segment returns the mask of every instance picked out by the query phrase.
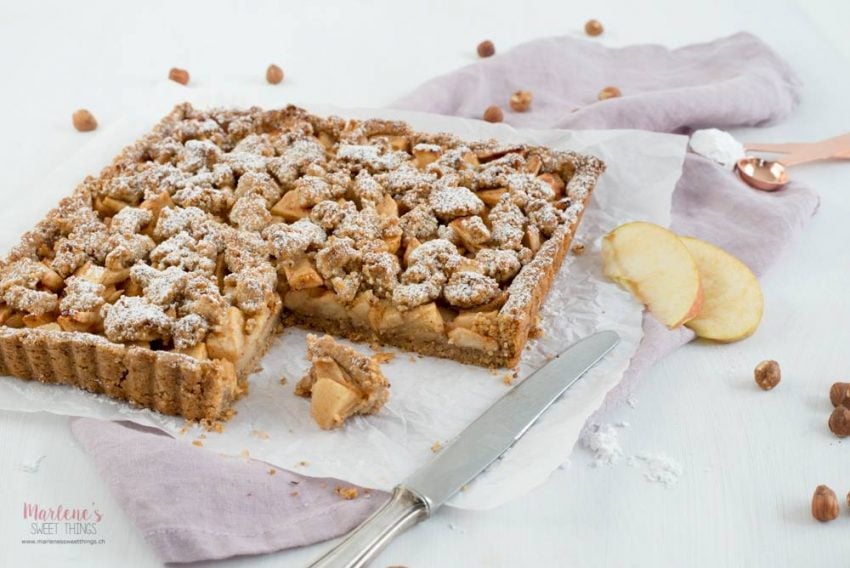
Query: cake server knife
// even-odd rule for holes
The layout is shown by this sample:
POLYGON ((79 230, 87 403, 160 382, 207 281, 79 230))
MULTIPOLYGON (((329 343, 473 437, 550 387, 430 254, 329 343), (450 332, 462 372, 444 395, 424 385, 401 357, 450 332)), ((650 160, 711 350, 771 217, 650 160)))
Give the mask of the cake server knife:
POLYGON ((602 331, 580 340, 531 375, 496 402, 428 463, 395 488, 389 500, 336 546, 312 564, 310 568, 360 568, 370 563, 394 537, 427 518, 453 495, 490 465, 515 443, 545 411, 554 402, 583 375, 606 355, 619 341, 619 336, 613 331, 602 331))

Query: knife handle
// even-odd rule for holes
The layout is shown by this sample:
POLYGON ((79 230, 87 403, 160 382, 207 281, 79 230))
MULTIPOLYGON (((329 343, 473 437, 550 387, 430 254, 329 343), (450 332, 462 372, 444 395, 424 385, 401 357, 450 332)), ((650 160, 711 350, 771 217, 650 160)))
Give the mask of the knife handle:
POLYGON ((399 485, 394 489, 390 499, 331 550, 311 564, 309 568, 359 568, 368 565, 386 546, 393 538, 429 516, 429 507, 427 502, 411 490, 399 485))

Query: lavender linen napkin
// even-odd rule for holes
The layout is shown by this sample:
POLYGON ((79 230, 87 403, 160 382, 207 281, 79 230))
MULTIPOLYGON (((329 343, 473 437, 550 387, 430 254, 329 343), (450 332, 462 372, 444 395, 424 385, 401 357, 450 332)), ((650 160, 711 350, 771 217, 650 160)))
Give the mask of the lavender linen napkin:
MULTIPOLYGON (((712 42, 673 50, 648 45, 614 49, 567 37, 537 40, 428 82, 394 107, 477 118, 489 104, 502 103, 517 89, 531 90, 536 98, 528 113, 506 112, 506 122, 519 126, 543 128, 638 128, 677 133, 704 126, 727 127, 762 124, 782 118, 795 108, 800 88, 788 66, 763 43, 749 34, 739 34, 712 42), (624 97, 597 103, 596 94, 605 85, 617 85, 624 97)), ((381 502, 379 493, 370 499, 340 500, 333 491, 339 481, 306 478, 282 470, 270 477, 268 464, 222 457, 127 424, 78 419, 73 422, 74 435, 93 458, 116 498, 165 562, 188 562, 268 552, 315 542, 346 532, 381 502)), ((688 156, 673 199, 673 226, 676 231, 701 237, 733 252, 761 274, 801 229, 817 207, 817 194, 795 184, 773 195, 748 190, 732 173, 696 156, 688 156)), ((693 336, 688 330, 668 331, 649 316, 645 320, 645 338, 627 375, 631 378, 693 336)))

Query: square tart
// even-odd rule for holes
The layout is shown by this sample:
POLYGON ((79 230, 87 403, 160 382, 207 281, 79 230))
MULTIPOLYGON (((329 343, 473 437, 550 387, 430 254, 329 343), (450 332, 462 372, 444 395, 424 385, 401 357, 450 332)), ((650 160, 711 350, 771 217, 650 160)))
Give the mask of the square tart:
POLYGON ((286 325, 300 325, 355 340, 385 343, 412 351, 488 367, 511 366, 517 362, 604 165, 594 157, 524 145, 505 145, 495 141, 465 142, 451 135, 414 132, 405 122, 318 117, 296 107, 199 110, 186 103, 176 107, 152 132, 127 148, 96 177, 88 177, 0 261, 0 373, 24 379, 69 385, 187 419, 216 421, 230 417, 233 402, 247 392, 249 378, 274 336, 286 325))

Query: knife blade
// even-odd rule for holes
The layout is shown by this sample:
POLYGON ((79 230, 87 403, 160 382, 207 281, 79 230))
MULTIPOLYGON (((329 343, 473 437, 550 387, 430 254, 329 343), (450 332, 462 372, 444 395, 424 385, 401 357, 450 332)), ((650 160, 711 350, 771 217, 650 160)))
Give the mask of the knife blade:
POLYGON ((501 398, 457 436, 453 442, 393 490, 391 499, 347 536, 335 547, 312 564, 310 568, 359 568, 367 565, 394 537, 426 518, 509 449, 560 396, 616 346, 620 338, 614 331, 601 331, 578 341, 531 375, 501 398))

